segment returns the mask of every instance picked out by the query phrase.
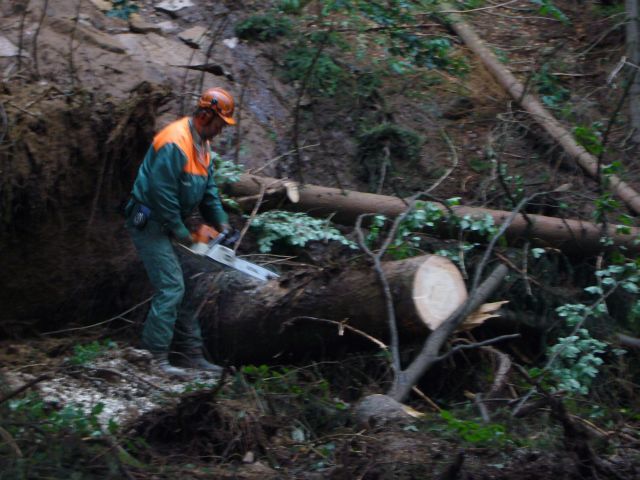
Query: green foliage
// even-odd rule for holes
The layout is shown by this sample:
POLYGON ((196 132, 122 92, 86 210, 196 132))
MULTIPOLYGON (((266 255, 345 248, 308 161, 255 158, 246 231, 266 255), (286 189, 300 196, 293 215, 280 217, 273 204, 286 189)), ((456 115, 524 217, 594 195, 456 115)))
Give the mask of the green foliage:
POLYGON ((550 73, 548 64, 546 64, 533 76, 533 80, 537 86, 538 92, 541 96, 541 100, 548 108, 558 108, 571 97, 569 90, 562 86, 555 76, 550 73))
POLYGON ((382 85, 382 81, 380 72, 371 70, 368 70, 361 72, 355 76, 355 80, 356 84, 355 89, 355 95, 361 98, 367 98, 372 96, 382 85))
POLYGON ((0 441, 0 478, 96 478, 113 479, 120 478, 114 454, 105 452, 104 448, 100 443, 88 442, 89 439, 100 438, 107 434, 117 434, 118 426, 112 419, 106 429, 99 423, 99 415, 103 413, 104 407, 103 403, 98 403, 88 411, 78 406, 70 405, 57 409, 47 404, 37 395, 30 394, 22 398, 11 400, 0 406, 0 426, 6 430, 22 453, 20 459, 7 452, 7 443, 0 441))
POLYGON ((111 17, 120 18, 126 20, 130 17, 131 14, 137 12, 139 8, 134 1, 124 0, 111 0, 112 6, 111 10, 107 11, 106 15, 111 17))
POLYGON ((357 159, 362 166, 362 177, 368 181, 371 190, 375 190, 383 168, 389 173, 395 173, 394 161, 397 160, 409 165, 419 160, 422 147, 424 143, 424 137, 413 131, 392 123, 383 123, 362 131, 358 136, 358 142, 357 159))
MULTIPOLYGON (((524 182, 523 176, 518 174, 512 175, 508 174, 508 169, 506 163, 501 163, 498 168, 500 174, 504 182, 506 188, 510 192, 510 196, 507 200, 511 208, 515 208, 518 202, 523 199, 525 195, 524 182)), ((490 190, 497 190, 496 185, 490 190)))
POLYGON ((565 337, 558 338, 557 343, 548 349, 550 355, 558 354, 557 359, 550 369, 550 373, 556 381, 556 385, 551 389, 578 394, 587 395, 592 382, 599 372, 598 367, 605 362, 599 355, 603 354, 607 346, 605 342, 594 339, 586 328, 580 328, 572 335, 565 337))
POLYGON ((549 16, 558 20, 565 24, 569 24, 571 23, 568 17, 558 8, 554 4, 551 0, 531 0, 531 2, 539 7, 538 12, 539 14, 549 16))
POLYGON ((604 148, 602 141, 602 122, 593 122, 590 126, 580 125, 574 127, 573 132, 577 142, 585 148, 590 153, 597 156, 604 152, 604 148))
MULTIPOLYGON (((23 398, 11 401, 8 405, 10 414, 17 420, 33 425, 38 424, 40 433, 51 433, 72 432, 84 436, 99 436, 104 433, 98 419, 104 408, 104 404, 98 403, 87 413, 81 407, 70 405, 66 406, 60 410, 54 410, 46 406, 42 399, 35 395, 30 395, 23 398)), ((17 431, 18 436, 21 431, 17 431)))
MULTIPOLYGON (((534 369, 530 372, 534 377, 549 374, 548 387, 556 391, 562 391, 572 394, 587 395, 604 361, 603 355, 609 351, 615 355, 622 355, 625 351, 610 347, 606 342, 593 338, 589 330, 584 326, 587 320, 600 318, 607 314, 605 300, 615 289, 620 288, 631 294, 637 295, 640 291, 640 261, 626 261, 622 256, 619 263, 614 263, 595 272, 598 280, 597 284, 584 288, 587 293, 596 296, 596 301, 590 306, 583 303, 565 304, 556 309, 558 316, 564 319, 566 327, 571 329, 569 335, 559 337, 554 345, 549 347, 548 352, 552 360, 546 371, 534 369)), ((636 307, 640 306, 636 300, 636 307)))
POLYGON ((271 251, 275 243, 293 246, 304 246, 311 241, 325 241, 334 240, 355 249, 355 244, 346 238, 336 229, 330 226, 329 220, 324 220, 311 217, 303 213, 273 210, 257 215, 250 227, 257 230, 259 250, 265 253, 271 251))
POLYGON ((107 339, 103 342, 98 341, 94 341, 88 344, 82 345, 75 345, 73 348, 73 355, 69 360, 71 364, 78 365, 84 365, 92 362, 105 353, 109 349, 115 348, 117 346, 115 342, 107 339))
POLYGON ((613 3, 609 4, 601 3, 596 3, 590 6, 596 13, 601 16, 605 17, 609 17, 621 15, 625 13, 625 5, 624 1, 619 3, 613 3))
POLYGON ((218 186, 239 181, 240 177, 244 172, 244 166, 241 164, 237 164, 231 160, 224 159, 214 152, 211 152, 211 158, 215 163, 216 167, 214 171, 214 178, 218 186))
MULTIPOLYGON (((472 216, 468 214, 461 217, 450 215, 448 211, 431 202, 418 201, 413 209, 398 226, 395 237, 391 243, 388 252, 394 259, 408 258, 421 252, 421 244, 422 238, 417 232, 432 232, 445 227, 459 229, 461 239, 470 234, 478 238, 489 238, 498 232, 493 219, 490 215, 480 216, 472 216)), ((381 238, 384 226, 388 224, 385 215, 377 215, 373 217, 368 236, 365 240, 370 248, 381 238)), ((458 256, 461 247, 457 247, 454 253, 444 250, 438 250, 437 254, 450 258, 456 262, 463 261, 458 256)), ((459 198, 452 198, 446 201, 448 206, 456 206, 459 202, 459 198)), ((477 244, 473 243, 463 245, 463 250, 468 251, 477 244)))
MULTIPOLYGON (((431 69, 438 69, 446 71, 453 74, 462 75, 468 71, 468 66, 462 58, 452 56, 453 48, 451 41, 445 37, 425 39, 405 30, 399 30, 390 34, 393 43, 389 50, 394 57, 404 59, 402 64, 431 69), (412 60, 407 62, 407 58, 412 60)), ((397 61, 391 61, 391 67, 396 73, 403 74, 404 70, 397 61)))
MULTIPOLYGON (((606 191, 596 198, 594 204, 595 208, 593 214, 594 219, 596 223, 606 222, 609 214, 617 211, 620 207, 620 203, 614 196, 612 192, 606 191)), ((604 243, 608 243, 609 239, 602 239, 604 243)))
POLYGON ((277 5, 277 9, 287 14, 297 15, 301 13, 305 5, 309 3, 309 0, 279 0, 277 5))
POLYGON ((339 65, 335 63, 332 55, 323 52, 318 55, 318 47, 312 46, 311 47, 302 45, 292 49, 285 55, 285 69, 284 76, 287 81, 301 81, 307 77, 307 87, 309 91, 322 96, 331 96, 335 94, 339 86, 343 83, 347 76, 346 72, 339 65))
POLYGON ((441 417, 446 423, 448 429, 452 431, 465 442, 483 446, 490 445, 501 446, 507 439, 505 426, 497 424, 480 424, 474 421, 455 418, 451 412, 443 410, 440 413, 441 417))
POLYGON ((383 123, 362 131, 358 136, 358 158, 362 161, 367 158, 378 155, 387 146, 393 154, 394 157, 405 162, 414 162, 419 160, 422 147, 425 141, 424 137, 412 130, 404 128, 396 124, 390 123, 383 123))
MULTIPOLYGON (((231 160, 224 159, 219 155, 212 151, 211 154, 212 161, 214 161, 216 166, 214 170, 214 177, 216 184, 219 188, 227 184, 237 182, 242 174, 244 173, 244 166, 241 164, 237 164, 231 160)), ((226 194, 219 192, 220 197, 225 206, 241 212, 241 208, 234 199, 230 198, 226 194)))
POLYGON ((288 35, 291 30, 291 21, 285 17, 275 15, 270 13, 263 15, 253 15, 236 25, 235 30, 237 36, 242 39, 263 41, 272 41, 279 37, 288 35))
POLYGON ((265 397, 273 407, 278 400, 282 407, 286 408, 297 421, 292 427, 291 436, 294 441, 301 443, 312 440, 315 434, 310 429, 333 427, 344 423, 348 417, 347 412, 349 405, 338 398, 331 395, 330 386, 326 379, 318 376, 317 372, 304 368, 272 367, 265 365, 244 365, 235 380, 239 384, 249 384, 260 397, 265 397))

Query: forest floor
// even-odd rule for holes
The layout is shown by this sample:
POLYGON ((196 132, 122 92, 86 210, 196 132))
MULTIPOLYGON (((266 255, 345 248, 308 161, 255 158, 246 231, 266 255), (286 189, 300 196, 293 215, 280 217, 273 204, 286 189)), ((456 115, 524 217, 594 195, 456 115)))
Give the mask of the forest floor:
MULTIPOLYGON (((387 82, 385 94, 361 108, 421 133, 427 140, 416 163, 397 162, 386 183, 380 181, 380 172, 357 161, 356 110, 351 117, 327 100, 304 98, 320 112, 316 119, 308 109, 301 159, 286 154, 291 146, 286 143, 296 99, 296 87, 274 74, 274 61, 292 46, 237 42, 232 25, 266 2, 217 2, 168 13, 143 0, 135 23, 104 16, 107 3, 93 0, 82 7, 78 25, 74 2, 50 1, 44 27, 39 29, 40 6, 31 5, 25 23, 17 2, 2 3, 0 100, 11 124, 11 141, 23 145, 2 170, 2 231, 21 237, 20 243, 7 239, 0 295, 4 311, 0 347, 0 407, 12 411, 11 424, 0 423, 0 478, 230 478, 379 479, 430 478, 455 479, 640 478, 640 438, 637 411, 636 351, 630 350, 627 368, 612 368, 589 399, 567 401, 569 414, 548 398, 521 418, 512 418, 509 408, 531 385, 514 373, 503 396, 482 421, 477 394, 490 384, 495 360, 479 353, 437 368, 421 387, 434 403, 417 396, 408 403, 422 414, 396 425, 359 425, 349 413, 361 397, 386 390, 391 376, 385 358, 370 352, 292 365, 249 365, 228 370, 220 382, 203 375, 182 382, 152 374, 149 355, 134 346, 146 304, 138 303, 150 292, 113 206, 135 170, 124 150, 141 159, 151 130, 189 111, 191 98, 205 79, 242 94, 242 121, 235 135, 229 132, 217 142, 220 153, 271 176, 303 176, 307 183, 406 196, 439 181, 432 195, 441 199, 460 196, 464 204, 510 210, 514 192, 535 192, 570 184, 570 190, 527 207, 528 212, 591 220, 600 188, 546 138, 452 34, 436 23, 425 33, 449 36, 470 69, 464 78, 438 70, 387 82), (159 111, 150 114, 132 100, 142 81, 151 83, 159 111), (72 119, 65 111, 81 102, 67 92, 79 89, 97 106, 72 119), (209 29, 220 48, 205 56, 200 28, 209 29), (213 76, 179 66, 212 63, 220 70, 213 76), (33 240, 33 226, 38 221, 48 222, 44 236, 33 240), (26 46, 21 66, 15 52, 21 30, 26 46), (27 384, 26 395, 3 396, 27 384), (117 136, 127 125, 136 135, 117 136), (508 173, 502 175, 496 157, 501 159, 508 173), (41 50, 33 55, 36 36, 41 50)), ((523 82, 534 82, 559 115, 571 105, 564 118, 601 139, 623 90, 619 84, 605 81, 625 50, 619 11, 573 2, 556 2, 571 19, 571 25, 540 14, 529 3, 521 0, 467 15, 484 40, 523 82)), ((613 120, 606 157, 624 164, 625 179, 640 188, 636 146, 629 142, 627 124, 613 120)), ((542 271, 540 280, 567 297, 580 290, 553 271, 542 271)), ((545 354, 539 350, 536 358, 514 355, 530 367, 545 354)), ((578 259, 572 274, 590 263, 578 259)))

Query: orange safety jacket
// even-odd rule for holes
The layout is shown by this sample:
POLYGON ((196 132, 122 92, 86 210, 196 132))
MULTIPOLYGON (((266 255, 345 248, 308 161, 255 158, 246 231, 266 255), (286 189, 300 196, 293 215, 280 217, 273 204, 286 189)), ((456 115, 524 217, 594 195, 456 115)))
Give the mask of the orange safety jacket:
POLYGON ((134 200, 148 207, 151 211, 150 218, 165 225, 176 238, 183 239, 191 236, 183 221, 198 207, 205 222, 213 225, 228 223, 228 217, 223 208, 219 196, 219 192, 214 177, 214 163, 211 159, 209 141, 205 145, 204 152, 198 154, 194 137, 195 130, 191 126, 190 117, 185 117, 168 125, 155 136, 139 169, 132 191, 134 200))

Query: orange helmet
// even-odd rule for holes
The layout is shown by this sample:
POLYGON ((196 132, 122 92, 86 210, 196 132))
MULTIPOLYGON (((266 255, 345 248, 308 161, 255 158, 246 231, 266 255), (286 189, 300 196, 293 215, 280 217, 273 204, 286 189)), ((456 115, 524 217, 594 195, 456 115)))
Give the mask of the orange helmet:
POLYGON ((234 101, 232 96, 226 91, 221 88, 215 88, 207 89, 201 96, 197 105, 199 108, 210 109, 214 110, 228 125, 235 125, 236 123, 232 117, 234 110, 234 101))

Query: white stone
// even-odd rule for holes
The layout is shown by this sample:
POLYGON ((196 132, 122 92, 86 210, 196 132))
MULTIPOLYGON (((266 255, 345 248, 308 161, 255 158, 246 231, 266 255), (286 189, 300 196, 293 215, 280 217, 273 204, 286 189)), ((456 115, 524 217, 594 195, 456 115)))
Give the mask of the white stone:
POLYGON ((184 8, 190 7, 194 5, 191 0, 165 0, 155 5, 155 8, 161 10, 169 12, 176 12, 184 8))
POLYGON ((18 55, 18 47, 14 45, 11 41, 9 41, 6 37, 0 36, 0 57, 13 57, 18 55))
POLYGON ((233 49, 237 46, 239 41, 237 37, 232 37, 234 38, 223 39, 223 44, 228 47, 228 48, 233 49))
POLYGON ((180 27, 173 22, 169 20, 158 23, 156 26, 160 28, 161 32, 165 34, 170 34, 175 33, 180 30, 180 27))

